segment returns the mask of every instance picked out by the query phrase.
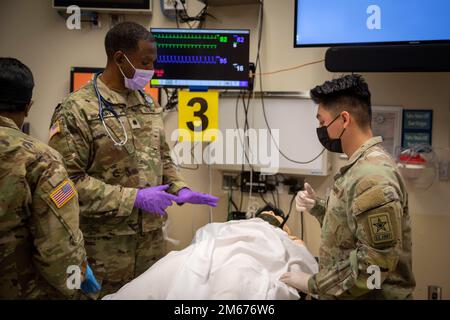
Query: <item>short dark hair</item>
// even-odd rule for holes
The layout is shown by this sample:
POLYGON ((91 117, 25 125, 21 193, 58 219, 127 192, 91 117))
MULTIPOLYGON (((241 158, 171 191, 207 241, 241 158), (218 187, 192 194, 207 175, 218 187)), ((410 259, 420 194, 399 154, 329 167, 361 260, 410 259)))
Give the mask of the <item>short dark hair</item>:
POLYGON ((127 22, 122 22, 116 25, 107 32, 105 39, 105 48, 108 59, 113 57, 114 53, 120 50, 126 52, 126 53, 131 52, 138 50, 138 45, 140 40, 149 40, 153 43, 155 40, 151 32, 141 25, 137 23, 133 22, 125 21, 127 22))
POLYGON ((371 95, 367 83, 361 75, 356 74, 348 75, 329 81, 327 81, 323 84, 314 88, 310 92, 311 99, 317 104, 321 104, 325 109, 338 112, 347 111, 353 116, 360 127, 365 128, 371 126, 372 113, 371 106, 371 95))
POLYGON ((32 91, 34 87, 34 81, 32 73, 28 67, 18 60, 14 58, 0 57, 0 112, 22 112, 30 102, 32 97, 32 91))

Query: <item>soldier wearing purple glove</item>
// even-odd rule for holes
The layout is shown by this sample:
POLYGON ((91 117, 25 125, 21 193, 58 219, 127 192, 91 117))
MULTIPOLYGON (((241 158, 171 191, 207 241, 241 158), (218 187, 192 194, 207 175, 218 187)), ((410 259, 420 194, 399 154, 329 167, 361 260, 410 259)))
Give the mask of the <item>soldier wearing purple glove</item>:
POLYGON ((143 273, 165 254, 165 242, 162 228, 168 217, 164 212, 169 205, 178 200, 177 191, 187 187, 171 158, 171 151, 165 135, 162 107, 154 99, 139 92, 150 79, 157 59, 157 43, 147 28, 129 21, 117 24, 109 30, 105 38, 105 48, 107 56, 106 69, 97 79, 97 91, 120 116, 120 120, 134 124, 123 132, 114 119, 105 119, 105 127, 99 117, 99 100, 92 82, 67 97, 56 109, 52 117, 49 144, 62 155, 69 175, 76 185, 80 202, 80 228, 83 233, 87 254, 92 260, 91 269, 102 285, 99 297, 115 292, 132 279, 143 273), (111 140, 111 134, 117 138, 111 140))
POLYGON ((178 201, 178 197, 175 196, 166 192, 165 192, 169 187, 169 185, 162 185, 158 186, 141 189, 137 193, 134 206, 142 210, 152 213, 156 213, 162 216, 166 215, 165 210, 167 207, 172 205, 172 201, 178 201))
POLYGON ((216 207, 219 199, 218 198, 208 194, 205 194, 193 191, 188 188, 182 188, 178 193, 175 202, 180 205, 185 203, 198 204, 208 205, 212 207, 216 207))

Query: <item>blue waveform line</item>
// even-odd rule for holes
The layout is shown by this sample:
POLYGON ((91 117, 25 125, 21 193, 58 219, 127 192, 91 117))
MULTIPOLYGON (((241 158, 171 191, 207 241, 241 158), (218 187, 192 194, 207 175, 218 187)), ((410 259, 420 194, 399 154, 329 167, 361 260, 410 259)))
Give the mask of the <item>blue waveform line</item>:
POLYGON ((194 55, 192 56, 170 55, 159 55, 157 61, 158 63, 173 64, 228 64, 228 59, 218 56, 198 56, 194 55))

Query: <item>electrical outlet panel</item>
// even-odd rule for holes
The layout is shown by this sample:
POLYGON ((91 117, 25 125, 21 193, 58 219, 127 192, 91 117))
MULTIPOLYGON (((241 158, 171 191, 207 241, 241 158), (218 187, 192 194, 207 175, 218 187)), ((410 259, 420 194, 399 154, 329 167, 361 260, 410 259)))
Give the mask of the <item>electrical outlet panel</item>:
POLYGON ((441 300, 442 298, 442 287, 436 286, 428 286, 428 300, 441 300))
POLYGON ((263 175, 258 172, 253 172, 252 177, 250 172, 245 171, 241 173, 241 191, 244 192, 250 192, 250 186, 251 188, 253 193, 264 193, 267 191, 266 176, 267 175, 263 175))
POLYGON ((439 180, 442 181, 448 181, 449 179, 449 162, 447 161, 441 161, 439 164, 439 180))
POLYGON ((223 173, 222 188, 224 190, 235 190, 239 189, 239 178, 240 178, 238 173, 223 173))

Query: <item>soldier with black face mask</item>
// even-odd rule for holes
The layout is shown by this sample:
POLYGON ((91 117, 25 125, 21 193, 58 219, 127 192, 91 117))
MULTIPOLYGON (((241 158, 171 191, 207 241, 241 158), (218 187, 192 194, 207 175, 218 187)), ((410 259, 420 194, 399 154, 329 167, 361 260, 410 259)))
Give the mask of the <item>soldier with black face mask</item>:
POLYGON ((333 188, 326 202, 318 198, 310 185, 306 183, 304 190, 299 192, 296 198, 296 207, 298 211, 308 211, 317 218, 322 227, 319 261, 319 273, 312 275, 301 272, 283 274, 280 280, 304 292, 313 294, 323 299, 410 299, 415 286, 415 281, 412 271, 411 242, 411 228, 408 210, 408 193, 393 158, 381 147, 382 137, 373 137, 371 126, 371 95, 367 84, 360 75, 349 75, 325 83, 311 90, 311 97, 318 105, 317 117, 320 126, 317 130, 318 137, 323 146, 331 152, 345 153, 350 159, 335 175, 333 188))

